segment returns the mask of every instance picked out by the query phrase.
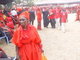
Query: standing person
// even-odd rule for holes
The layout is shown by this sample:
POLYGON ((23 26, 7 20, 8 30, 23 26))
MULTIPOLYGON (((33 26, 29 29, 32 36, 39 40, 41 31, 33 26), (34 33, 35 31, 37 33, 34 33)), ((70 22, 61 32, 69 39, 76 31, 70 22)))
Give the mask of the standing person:
POLYGON ((43 21, 44 27, 47 27, 48 28, 49 21, 48 17, 49 11, 47 9, 43 9, 43 21))
POLYGON ((55 10, 51 8, 49 11, 49 16, 48 17, 50 21, 52 29, 53 28, 55 28, 55 22, 56 24, 55 19, 55 10))
POLYGON ((80 9, 78 7, 77 14, 76 21, 80 21, 80 9))
POLYGON ((10 11, 13 21, 14 25, 18 24, 17 17, 18 13, 17 15, 17 12, 15 8, 12 8, 11 13, 10 11))
POLYGON ((42 45, 41 44, 41 40, 38 33, 35 28, 34 26, 33 28, 33 26, 29 24, 29 20, 24 16, 20 16, 19 18, 20 26, 19 26, 17 30, 16 28, 16 32, 15 30, 12 40, 12 42, 16 45, 17 49, 17 53, 20 60, 41 60, 42 47, 41 49, 42 45))
POLYGON ((36 13, 38 24, 37 29, 40 30, 42 29, 41 26, 42 14, 41 10, 39 8, 36 13))
POLYGON ((54 10, 57 10, 55 11, 55 15, 56 27, 58 29, 60 29, 60 21, 61 15, 61 11, 58 7, 54 10))
POLYGON ((30 22, 33 26, 34 23, 35 17, 35 11, 31 10, 29 11, 30 15, 30 22))
POLYGON ((62 32, 65 32, 65 25, 67 21, 67 15, 66 10, 63 9, 61 13, 61 28, 62 32))

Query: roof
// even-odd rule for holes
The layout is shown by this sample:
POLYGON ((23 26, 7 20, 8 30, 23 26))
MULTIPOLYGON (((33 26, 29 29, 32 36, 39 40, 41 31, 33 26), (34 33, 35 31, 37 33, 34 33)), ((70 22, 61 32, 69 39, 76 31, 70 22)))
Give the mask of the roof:
POLYGON ((37 1, 35 2, 36 6, 38 4, 65 4, 68 3, 66 4, 71 3, 80 3, 80 0, 43 0, 41 1, 37 1))

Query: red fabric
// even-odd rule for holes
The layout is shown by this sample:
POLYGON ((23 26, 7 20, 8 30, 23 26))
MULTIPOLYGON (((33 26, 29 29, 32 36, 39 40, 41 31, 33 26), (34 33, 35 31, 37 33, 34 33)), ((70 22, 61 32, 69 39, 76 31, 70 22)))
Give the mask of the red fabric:
POLYGON ((55 17, 55 9, 50 9, 49 12, 49 14, 48 18, 50 19, 54 19, 55 17))
POLYGON ((55 18, 60 18, 61 16, 60 9, 56 9, 55 14, 55 18))
POLYGON ((0 27, 4 27, 4 24, 2 23, 0 23, 0 27))
POLYGON ((8 22, 12 22, 12 17, 6 17, 6 21, 8 22))
POLYGON ((67 19, 67 13, 66 12, 62 12, 61 15, 61 22, 66 23, 67 19))
POLYGON ((42 15, 41 11, 37 11, 36 16, 37 14, 37 20, 40 21, 42 20, 42 15))
POLYGON ((15 31, 13 36, 12 41, 15 45, 19 47, 19 51, 18 49, 19 52, 20 60, 41 60, 41 40, 36 30, 33 26, 29 25, 28 26, 27 30, 23 30, 21 26, 15 31))
POLYGON ((3 13, 0 13, 0 20, 4 20, 3 15, 3 13))
POLYGON ((50 19, 54 19, 54 14, 50 15, 47 17, 50 19))
POLYGON ((19 15, 19 18, 21 16, 25 16, 29 21, 30 19, 30 13, 27 11, 24 12, 19 15))
POLYGON ((14 29, 14 25, 13 22, 8 22, 6 25, 10 28, 14 29))
POLYGON ((15 9, 19 12, 23 10, 22 9, 21 7, 17 7, 17 9, 15 9))
POLYGON ((76 21, 80 20, 80 10, 77 10, 77 14, 76 21))

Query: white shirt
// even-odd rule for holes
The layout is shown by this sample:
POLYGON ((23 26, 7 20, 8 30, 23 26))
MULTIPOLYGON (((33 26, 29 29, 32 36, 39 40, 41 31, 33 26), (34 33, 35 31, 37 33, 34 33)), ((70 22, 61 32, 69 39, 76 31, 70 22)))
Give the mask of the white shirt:
POLYGON ((14 9, 13 11, 12 9, 11 14, 13 16, 17 15, 17 13, 14 9))

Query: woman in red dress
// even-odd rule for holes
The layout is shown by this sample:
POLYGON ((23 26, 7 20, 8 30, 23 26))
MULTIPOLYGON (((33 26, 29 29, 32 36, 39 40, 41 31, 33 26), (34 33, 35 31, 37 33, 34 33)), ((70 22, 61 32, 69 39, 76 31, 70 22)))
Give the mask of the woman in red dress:
POLYGON ((18 58, 21 60, 41 60, 42 49, 41 46, 42 48, 41 41, 41 40, 39 36, 37 31, 36 30, 34 26, 33 28, 33 26, 29 24, 29 20, 24 16, 20 16, 19 19, 20 25, 16 30, 14 33, 12 40, 12 42, 16 45, 17 49, 18 58))
POLYGON ((42 29, 41 26, 42 14, 40 8, 39 11, 38 9, 36 13, 37 19, 38 24, 37 29, 40 30, 42 29))

